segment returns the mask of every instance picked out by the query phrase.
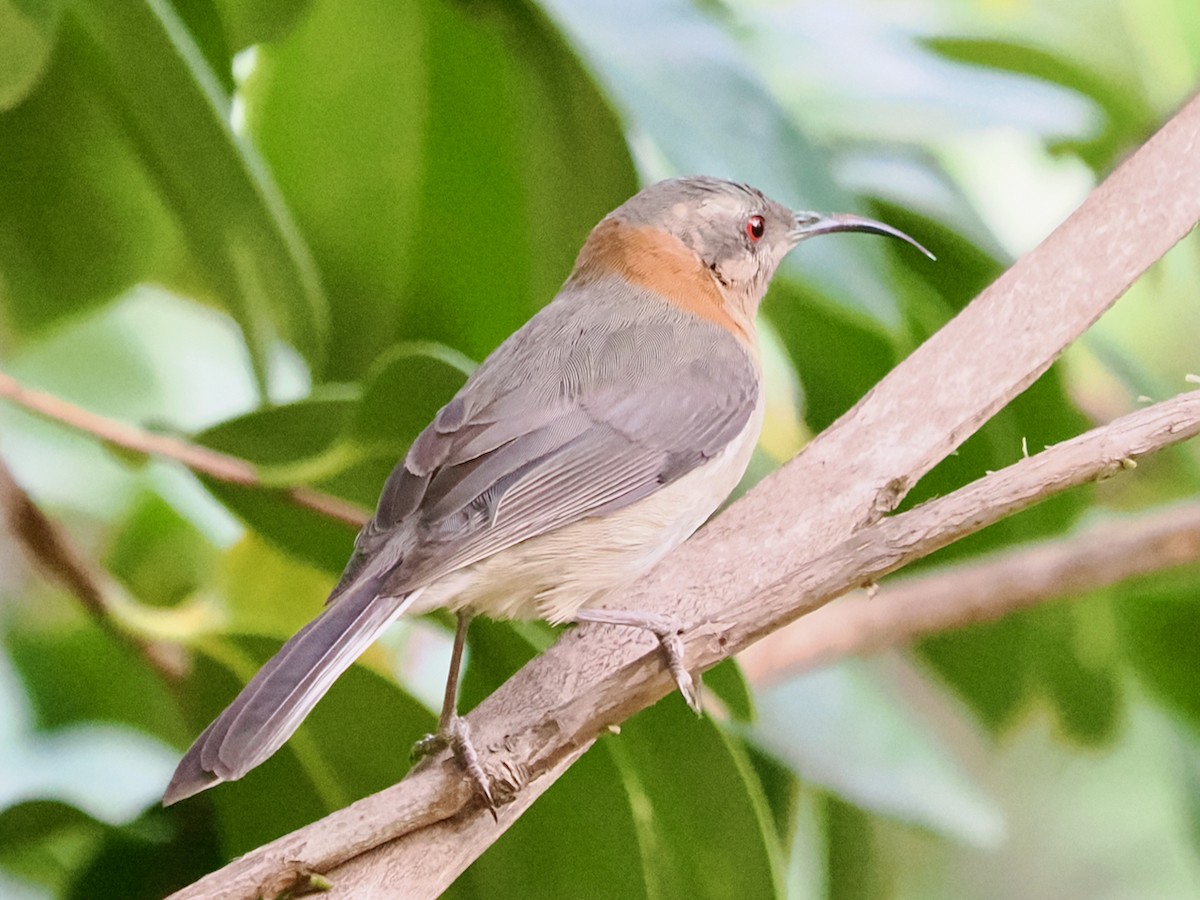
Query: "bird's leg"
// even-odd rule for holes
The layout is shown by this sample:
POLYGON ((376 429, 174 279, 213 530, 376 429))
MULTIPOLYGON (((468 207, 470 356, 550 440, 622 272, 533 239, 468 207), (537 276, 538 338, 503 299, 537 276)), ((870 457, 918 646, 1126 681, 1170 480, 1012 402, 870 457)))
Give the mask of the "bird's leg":
POLYGON ((438 734, 447 735, 451 734, 453 722, 456 718, 457 696, 466 638, 471 617, 466 611, 459 611, 457 615, 456 627, 442 708, 438 725, 438 734))
POLYGON ((700 682, 689 673, 683 661, 683 649, 678 623, 666 617, 652 613, 610 609, 595 608, 576 610, 574 621, 624 626, 642 629, 651 633, 658 639, 666 660, 667 667, 686 703, 699 716, 702 712, 700 682))
POLYGON ((457 613, 457 622, 443 704, 436 733, 423 738, 413 747, 412 756, 418 759, 449 746, 471 780, 476 790, 483 798, 494 817, 496 808, 488 779, 482 768, 471 740, 467 721, 457 715, 457 696, 466 637, 472 615, 464 610, 457 613))

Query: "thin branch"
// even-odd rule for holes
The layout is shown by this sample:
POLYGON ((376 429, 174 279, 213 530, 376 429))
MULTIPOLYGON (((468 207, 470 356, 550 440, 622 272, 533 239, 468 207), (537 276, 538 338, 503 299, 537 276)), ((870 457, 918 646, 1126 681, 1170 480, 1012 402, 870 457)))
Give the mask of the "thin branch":
POLYGON ((875 592, 850 594, 761 639, 738 656, 748 680, 761 687, 846 657, 873 654, 889 648, 909 645, 921 637, 1000 618, 1012 612, 1052 601, 1075 597, 1141 576, 1200 561, 1200 504, 1192 503, 1139 517, 1099 523, 1077 534, 1019 548, 969 562, 946 566, 930 573, 885 583, 875 592))
MULTIPOLYGON (((115 446, 137 453, 171 459, 196 472, 226 483, 266 489, 254 465, 245 460, 188 442, 173 436, 156 434, 98 415, 53 395, 24 386, 6 373, 0 372, 0 395, 25 409, 89 434, 115 446)), ((351 526, 361 527, 369 515, 355 504, 304 486, 283 489, 283 493, 295 504, 351 526)))
POLYGON ((77 598, 82 606, 103 629, 115 638, 131 645, 161 674, 172 680, 180 676, 180 661, 176 646, 145 640, 119 626, 113 616, 113 609, 117 604, 117 588, 102 570, 98 569, 76 546, 64 529, 47 517, 20 486, 5 463, 0 458, 0 511, 8 528, 32 565, 39 569, 46 578, 77 598))
MULTIPOLYGON (((841 591, 872 579, 935 546, 919 545, 921 527, 943 543, 1039 497, 1200 430, 1200 401, 1189 395, 1160 405, 1010 467, 1028 480, 1015 485, 993 475, 976 484, 1008 484, 1009 497, 977 492, 974 484, 940 501, 880 522, 919 478, 1029 384, 1141 274, 1200 219, 1200 101, 1194 100, 1087 198, 1080 210, 877 385, 858 405, 814 440, 800 456, 766 479, 633 587, 619 604, 702 624, 685 632, 689 663, 703 667, 841 591)), ((177 895, 181 897, 249 897, 281 887, 301 867, 330 874, 337 896, 385 896, 400 883, 409 897, 436 896, 586 750, 599 732, 669 691, 669 681, 653 643, 625 629, 586 627, 569 631, 469 714, 471 730, 488 770, 522 785, 512 802, 500 810, 499 828, 475 801, 457 765, 443 756, 410 773, 403 782, 253 852, 177 895)))

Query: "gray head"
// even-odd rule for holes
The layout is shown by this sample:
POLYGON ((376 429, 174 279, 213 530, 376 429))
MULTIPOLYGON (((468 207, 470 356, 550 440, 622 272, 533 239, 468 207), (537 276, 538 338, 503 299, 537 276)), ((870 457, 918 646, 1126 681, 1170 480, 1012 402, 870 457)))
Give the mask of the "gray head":
POLYGON ((857 216, 845 214, 825 215, 806 211, 795 212, 750 186, 702 175, 661 181, 644 189, 612 212, 608 218, 632 229, 654 229, 674 237, 695 254, 727 294, 736 295, 741 304, 753 307, 746 311, 752 315, 777 268, 789 251, 808 237, 844 231, 864 231, 893 237, 906 241, 933 258, 929 252, 909 236, 885 224, 857 216))

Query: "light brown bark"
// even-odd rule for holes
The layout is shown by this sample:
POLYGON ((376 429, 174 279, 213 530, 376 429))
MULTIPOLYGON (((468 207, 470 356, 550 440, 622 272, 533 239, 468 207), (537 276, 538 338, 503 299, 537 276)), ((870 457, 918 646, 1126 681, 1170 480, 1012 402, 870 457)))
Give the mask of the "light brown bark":
POLYGON ((1200 561, 1200 504, 1190 503, 1140 516, 1109 519, 1070 536, 1021 547, 978 560, 940 568, 928 574, 885 582, 876 590, 848 595, 763 638, 738 655, 739 662, 748 680, 760 687, 850 656, 867 655, 911 643, 924 636, 989 621, 1034 605, 1076 597, 1141 576, 1200 561))

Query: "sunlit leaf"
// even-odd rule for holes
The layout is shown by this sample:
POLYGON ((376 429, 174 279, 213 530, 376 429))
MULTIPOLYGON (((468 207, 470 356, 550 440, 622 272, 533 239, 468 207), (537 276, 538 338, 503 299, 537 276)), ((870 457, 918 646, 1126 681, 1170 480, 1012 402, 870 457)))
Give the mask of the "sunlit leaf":
POLYGON ((926 46, 949 59, 1031 76, 1072 89, 1096 102, 1105 112, 1103 131, 1089 140, 1063 139, 1058 146, 1079 154, 1095 170, 1104 171, 1114 163, 1123 149, 1146 138, 1157 122, 1157 115, 1134 90, 1088 64, 1073 59, 1066 55, 1011 41, 937 36, 924 40, 926 46))
POLYGON ((0 112, 11 108, 21 102, 33 88, 45 70, 55 43, 57 24, 66 0, 46 0, 36 3, 21 2, 17 0, 0 0, 0 112))
POLYGON ((229 124, 228 99, 181 20, 163 0, 138 0, 114 5, 95 0, 73 3, 60 22, 58 44, 50 70, 23 103, 0 116, 0 168, 9 176, 0 180, 0 262, 5 270, 4 297, 14 324, 31 332, 111 298, 138 281, 154 280, 224 307, 243 325, 262 372, 269 339, 281 334, 319 367, 324 347, 325 299, 306 249, 270 179, 253 151, 234 135, 229 124))

